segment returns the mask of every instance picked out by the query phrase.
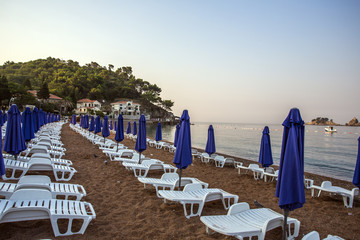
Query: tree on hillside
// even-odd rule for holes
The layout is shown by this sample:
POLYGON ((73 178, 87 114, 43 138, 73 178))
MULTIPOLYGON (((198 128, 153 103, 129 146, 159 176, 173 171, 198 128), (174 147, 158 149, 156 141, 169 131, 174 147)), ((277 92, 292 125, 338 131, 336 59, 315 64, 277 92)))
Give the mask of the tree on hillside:
POLYGON ((161 106, 162 105, 164 109, 171 111, 171 107, 172 108, 174 104, 175 103, 170 100, 164 100, 161 102, 161 106))
POLYGON ((1 103, 6 100, 9 101, 11 98, 11 93, 8 85, 8 81, 6 77, 4 76, 0 76, 0 103, 1 103))
POLYGON ((50 96, 48 85, 45 81, 42 85, 41 89, 39 90, 37 94, 38 98, 43 99, 48 99, 50 96))
POLYGON ((29 90, 33 89, 32 88, 32 87, 31 83, 29 79, 25 79, 23 83, 23 86, 27 88, 29 90))

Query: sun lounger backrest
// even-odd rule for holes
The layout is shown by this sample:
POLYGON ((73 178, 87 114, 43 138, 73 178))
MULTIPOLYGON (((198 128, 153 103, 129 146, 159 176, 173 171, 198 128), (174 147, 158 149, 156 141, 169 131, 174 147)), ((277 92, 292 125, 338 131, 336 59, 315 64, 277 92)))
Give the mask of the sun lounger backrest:
POLYGON ((251 169, 251 168, 254 169, 258 169, 259 167, 259 165, 257 164, 249 164, 248 168, 251 169))
POLYGON ((227 215, 233 215, 250 209, 249 204, 246 202, 240 202, 242 203, 237 203, 232 205, 229 209, 227 215))
POLYGON ((320 240, 320 237, 318 232, 317 231, 313 231, 305 235, 302 239, 303 240, 320 240))
POLYGON ((178 174, 176 173, 164 173, 161 178, 162 180, 169 179, 179 178, 178 174))
POLYGON ((326 188, 328 188, 332 186, 332 183, 329 181, 323 181, 321 185, 321 187, 326 188))
POLYGON ((37 145, 33 147, 30 151, 30 153, 34 154, 35 153, 48 153, 48 148, 45 146, 39 145, 37 145))
POLYGON ((188 184, 184 187, 183 191, 186 192, 194 191, 203 189, 202 188, 202 185, 199 183, 190 183, 192 184, 188 184))
POLYGON ((47 199, 52 199, 52 195, 50 191, 41 189, 22 189, 15 191, 10 198, 10 200, 28 200, 47 199))

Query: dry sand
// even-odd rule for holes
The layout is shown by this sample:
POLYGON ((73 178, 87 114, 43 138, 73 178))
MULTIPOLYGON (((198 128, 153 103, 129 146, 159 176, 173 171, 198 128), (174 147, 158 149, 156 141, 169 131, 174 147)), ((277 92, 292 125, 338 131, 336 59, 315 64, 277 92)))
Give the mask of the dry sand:
MULTIPOLYGON (((162 199, 157 198, 153 188, 144 189, 143 185, 134 177, 132 172, 128 171, 118 163, 112 162, 105 166, 104 162, 107 158, 97 147, 75 132, 67 124, 63 126, 62 140, 68 150, 63 158, 72 160, 75 167, 78 171, 69 183, 83 184, 88 194, 83 200, 92 203, 97 215, 96 219, 90 223, 84 235, 75 235, 67 237, 61 237, 57 239, 236 239, 218 233, 211 235, 205 234, 205 227, 197 216, 186 220, 182 204, 165 204, 162 199)), ((300 233, 298 239, 310 231, 317 230, 323 239, 327 234, 338 235, 346 239, 359 239, 360 231, 358 225, 360 221, 360 201, 356 200, 352 209, 345 209, 341 197, 324 194, 319 198, 311 198, 310 191, 306 189, 306 202, 303 208, 290 212, 290 217, 296 218, 301 221, 300 233)), ((276 182, 255 181, 251 174, 238 175, 237 170, 230 166, 220 169, 211 164, 205 164, 200 161, 196 161, 183 172, 183 176, 196 177, 208 183, 211 188, 220 188, 239 196, 239 202, 248 202, 251 208, 255 208, 254 199, 269 208, 281 213, 275 193, 276 182)), ((55 239, 49 220, 32 221, 0 224, 1 239, 55 239)), ((143 152, 146 156, 159 159, 167 163, 172 163, 174 154, 153 148, 149 148, 143 152)), ((205 205, 202 215, 212 215, 227 214, 219 200, 205 205)), ((266 239, 281 239, 282 229, 278 228, 266 233, 266 239)), ((328 178, 311 174, 306 174, 307 178, 314 179, 317 185, 328 178)), ((335 184, 349 189, 353 187, 351 183, 338 180, 330 179, 335 184)), ((134 150, 135 142, 126 139, 122 143, 134 150)), ((149 173, 149 177, 161 177, 161 172, 149 173)), ((250 161, 237 158, 238 161, 243 161, 246 166, 250 161)), ((114 137, 113 133, 110 137, 114 137)))

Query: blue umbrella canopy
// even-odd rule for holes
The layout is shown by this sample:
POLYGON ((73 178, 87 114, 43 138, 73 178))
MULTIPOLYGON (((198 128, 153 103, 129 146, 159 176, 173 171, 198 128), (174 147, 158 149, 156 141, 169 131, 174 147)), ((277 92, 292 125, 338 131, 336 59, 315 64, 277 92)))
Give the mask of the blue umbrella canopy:
POLYGON ((128 126, 127 129, 126 134, 130 134, 131 132, 131 124, 132 123, 128 122, 128 126))
POLYGON ((144 115, 143 114, 140 116, 139 123, 139 131, 137 135, 138 135, 136 140, 135 149, 137 151, 140 153, 139 158, 139 162, 140 164, 141 152, 143 152, 147 147, 146 130, 146 120, 144 115))
POLYGON ((22 151, 26 149, 26 146, 23 134, 21 127, 21 119, 20 112, 15 104, 13 104, 10 108, 8 112, 8 120, 5 137, 4 146, 4 151, 5 151, 10 154, 15 155, 19 154, 22 151))
POLYGON ((0 127, 3 126, 4 122, 2 110, 0 110, 0 127))
POLYGON ((133 124, 133 135, 137 135, 137 126, 135 121, 133 124))
POLYGON ((120 114, 118 118, 117 124, 115 128, 116 128, 115 140, 118 142, 122 142, 120 141, 124 140, 124 133, 123 120, 123 116, 120 114))
POLYGON ((265 126, 263 132, 263 134, 261 140, 261 144, 259 158, 259 163, 265 168, 270 166, 273 164, 273 160, 271 146, 269 131, 269 130, 268 126, 265 126))
POLYGON ((360 188, 360 136, 358 139, 358 152, 356 165, 355 169, 352 183, 359 188, 360 188))
POLYGON ((289 212, 302 207, 305 202, 304 179, 304 122, 301 117, 299 109, 294 108, 290 110, 289 114, 282 124, 284 127, 281 152, 279 171, 275 195, 279 198, 279 207, 284 210, 284 216, 283 239, 286 239, 287 219, 289 212))
MULTIPOLYGON (((5 173, 6 169, 5 170, 5 165, 2 152, 2 132, 0 128, 0 180, 5 173)), ((0 116, 2 119, 1 113, 0 116)))
POLYGON ((104 138, 109 136, 110 135, 109 126, 108 117, 107 114, 104 118, 103 124, 102 135, 104 138))
POLYGON ((36 132, 38 131, 40 127, 39 116, 39 111, 37 107, 34 107, 33 111, 33 115, 34 131, 36 132))
POLYGON ((155 140, 158 141, 162 140, 162 132, 161 125, 160 121, 157 125, 156 132, 155 140))
POLYGON ((100 116, 97 116, 95 120, 95 128, 94 132, 95 134, 99 132, 101 132, 101 127, 102 129, 101 124, 100 116))
POLYGON ((76 116, 74 113, 72 116, 71 123, 74 125, 76 125, 76 116))
POLYGON ((90 124, 89 127, 89 131, 94 131, 95 129, 95 120, 94 116, 91 116, 90 124))
POLYGON ((205 150, 205 152, 209 154, 210 155, 216 152, 215 142, 214 131, 213 127, 211 124, 208 129, 208 135, 207 142, 205 150))
POLYGON ((172 163, 176 164, 176 167, 180 169, 179 180, 179 188, 181 185, 181 179, 182 169, 186 169, 192 162, 191 143, 190 121, 190 118, 187 110, 184 110, 182 115, 181 118, 181 125, 180 127, 178 140, 174 158, 172 163))
POLYGON ((174 146, 177 147, 178 137, 179 136, 180 124, 177 124, 176 127, 174 139, 174 146))
POLYGON ((90 116, 86 115, 84 117, 84 128, 87 129, 89 128, 89 117, 90 116))
POLYGON ((24 138, 25 141, 29 141, 35 137, 34 132, 35 132, 33 119, 33 115, 29 107, 26 107, 25 111, 23 113, 24 119, 23 117, 23 122, 22 127, 24 138))

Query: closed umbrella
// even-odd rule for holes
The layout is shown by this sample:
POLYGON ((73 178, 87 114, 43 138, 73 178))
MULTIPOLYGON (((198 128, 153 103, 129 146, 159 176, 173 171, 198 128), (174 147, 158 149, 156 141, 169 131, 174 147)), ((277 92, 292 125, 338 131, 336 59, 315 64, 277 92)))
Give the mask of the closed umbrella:
POLYGON ((95 120, 94 116, 91 116, 90 125, 89 126, 89 130, 90 132, 95 130, 95 120))
POLYGON ((39 115, 39 111, 37 107, 34 107, 33 112, 34 128, 35 133, 38 132, 39 128, 40 128, 39 115))
POLYGON ((5 151, 10 154, 15 156, 15 159, 17 159, 17 155, 21 152, 27 148, 25 142, 23 134, 21 127, 21 119, 20 112, 15 104, 13 104, 10 108, 8 112, 8 120, 5 137, 4 146, 4 151, 5 151))
POLYGON ((162 140, 162 132, 161 125, 160 121, 157 125, 156 132, 155 140, 158 141, 162 140))
POLYGON ((287 219, 289 212, 302 207, 305 202, 304 179, 304 123, 301 117, 299 109, 294 108, 290 110, 289 114, 283 123, 284 129, 282 143, 280 162, 278 178, 275 195, 279 198, 279 207, 284 210, 284 216, 283 239, 286 239, 287 223, 287 219))
POLYGON ((113 130, 113 123, 111 119, 110 124, 110 130, 113 130))
POLYGON ((127 129, 126 134, 130 134, 131 132, 131 124, 132 123, 128 122, 128 126, 127 129))
POLYGON ((29 107, 26 107, 24 112, 23 113, 23 122, 22 127, 24 138, 24 139, 26 142, 29 141, 35 137, 34 132, 35 132, 34 128, 33 119, 32 113, 29 107))
POLYGON ((84 129, 88 129, 89 127, 89 117, 90 116, 86 115, 84 117, 84 129))
POLYGON ((214 131, 214 130, 212 125, 210 125, 208 129, 208 135, 207 142, 205 150, 205 152, 209 154, 210 158, 212 156, 210 155, 216 152, 215 142, 214 131))
POLYGON ((99 132, 101 132, 101 125, 100 116, 97 116, 95 120, 95 128, 94 133, 97 134, 99 132))
POLYGON ((355 169, 352 183, 359 188, 360 188, 360 136, 358 139, 358 152, 356 165, 355 169))
POLYGON ((109 124, 107 114, 104 118, 103 124, 102 135, 104 138, 104 144, 105 142, 105 138, 109 136, 110 135, 109 124))
POLYGON ((133 124, 133 135, 137 135, 137 125, 135 121, 133 124))
MULTIPOLYGON (((5 175, 6 172, 5 165, 2 152, 2 132, 0 128, 0 180, 4 174, 5 175)), ((2 115, 1 113, 3 112, 0 112, 0 116, 2 119, 2 115)))
POLYGON ((180 124, 177 124, 176 127, 174 139, 174 146, 177 147, 178 137, 179 136, 180 124))
POLYGON ((181 118, 181 123, 177 145, 173 162, 180 171, 179 178, 179 189, 181 185, 181 181, 182 169, 186 169, 192 162, 191 143, 190 121, 189 115, 187 110, 184 110, 182 115, 181 118))
POLYGON ((123 141, 124 139, 124 133, 123 120, 123 116, 120 114, 118 117, 117 125, 115 125, 116 130, 115 139, 117 142, 117 152, 118 150, 118 146, 119 142, 123 141))
POLYGON ((259 162, 265 169, 273 164, 273 160, 271 146, 269 131, 269 130, 268 126, 265 126, 263 132, 263 134, 261 140, 261 144, 259 158, 259 162))
POLYGON ((136 140, 135 149, 137 151, 140 153, 139 156, 139 161, 138 163, 140 164, 141 157, 141 153, 145 150, 146 150, 147 146, 146 135, 146 120, 144 115, 143 114, 140 116, 139 123, 139 131, 137 135, 138 135, 136 140))

